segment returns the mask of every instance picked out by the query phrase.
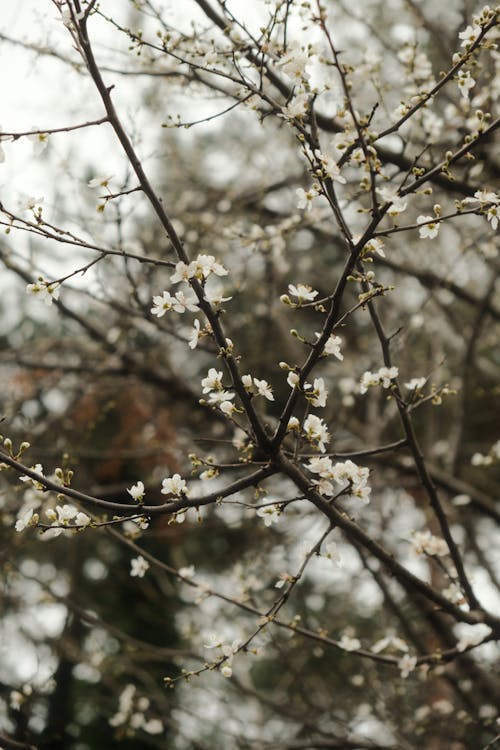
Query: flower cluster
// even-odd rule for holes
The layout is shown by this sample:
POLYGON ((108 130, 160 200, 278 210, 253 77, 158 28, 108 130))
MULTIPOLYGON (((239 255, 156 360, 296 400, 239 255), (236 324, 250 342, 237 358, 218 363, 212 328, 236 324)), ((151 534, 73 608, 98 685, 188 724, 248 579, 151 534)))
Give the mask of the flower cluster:
POLYGON ((491 447, 487 454, 485 455, 478 452, 474 453, 471 459, 472 466, 490 466, 500 461, 500 440, 497 440, 491 447))
POLYGON ((359 639, 354 637, 350 637, 349 635, 344 634, 339 641, 338 644, 343 650, 348 651, 355 651, 361 648, 361 643, 359 639))
POLYGON ((260 395, 271 401, 275 400, 271 387, 267 381, 262 379, 258 379, 248 374, 243 376, 242 377, 242 382, 247 392, 253 395, 260 395))
MULTIPOLYGON (((173 284, 183 282, 190 283, 195 279, 204 284, 211 275, 219 277, 227 275, 227 270, 212 255, 200 254, 197 258, 189 263, 180 261, 176 264, 174 273, 169 280, 173 284)), ((173 310, 181 314, 187 311, 196 312, 199 308, 199 302, 194 293, 186 293, 180 289, 174 296, 167 290, 160 295, 153 296, 153 306, 150 313, 160 318, 168 311, 173 310)), ((205 289, 205 299, 212 304, 218 305, 231 299, 231 297, 223 297, 222 289, 215 283, 210 289, 205 289)), ((191 348, 195 348, 199 334, 199 321, 196 335, 190 338, 189 344, 191 348)))
POLYGON ((231 644, 227 644, 214 633, 213 632, 208 634, 204 647, 208 649, 212 649, 216 648, 220 649, 222 656, 220 660, 221 666, 222 664, 220 671, 223 676, 228 678, 232 676, 232 661, 233 657, 237 652, 241 645, 239 640, 234 640, 231 644))
POLYGON ((183 281, 188 282, 195 277, 200 281, 204 281, 212 274, 219 276, 226 276, 228 272, 212 255, 200 254, 196 259, 187 264, 180 260, 175 267, 175 272, 170 279, 171 283, 178 283, 183 281))
POLYGON ((194 294, 190 294, 186 295, 183 291, 178 291, 174 298, 168 291, 164 291, 161 295, 157 295, 153 297, 153 307, 150 309, 152 314, 159 318, 163 316, 167 311, 172 310, 182 314, 187 311, 194 312, 198 311, 198 302, 194 294))
POLYGON ((217 406, 226 415, 231 416, 237 409, 232 401, 236 394, 223 388, 222 381, 223 375, 222 371, 218 371, 214 368, 210 368, 206 377, 202 379, 201 384, 203 394, 209 394, 207 403, 212 406, 217 406))
POLYGON ((336 490, 341 491, 358 500, 364 504, 368 503, 371 489, 368 485, 369 469, 365 467, 360 467, 350 460, 335 463, 328 457, 313 457, 305 467, 313 474, 317 474, 320 478, 312 481, 317 491, 324 496, 330 497, 336 494, 336 490), (333 485, 334 481, 338 488, 333 485))
MULTIPOLYGON (((305 397, 313 406, 322 407, 326 406, 326 402, 328 394, 323 378, 315 378, 313 384, 307 383, 304 384, 303 389, 305 397)), ((298 373, 293 371, 290 371, 287 377, 287 382, 291 388, 298 388, 299 386, 300 377, 298 373)))
POLYGON ((370 386, 371 387, 381 385, 386 389, 390 387, 392 380, 398 377, 399 371, 397 367, 391 366, 393 367, 382 367, 375 373, 368 371, 364 372, 361 378, 360 387, 359 389, 361 394, 365 394, 370 386))
POLYGON ((128 683, 119 697, 119 710, 109 720, 109 724, 113 727, 120 727, 127 724, 132 729, 140 729, 151 735, 157 735, 162 733, 164 729, 163 724, 158 718, 146 718, 145 714, 150 708, 150 700, 146 697, 136 697, 136 689, 134 685, 128 683))
POLYGON ((66 528, 71 529, 84 528, 90 525, 91 519, 86 513, 79 512, 77 508, 68 504, 61 506, 57 505, 55 509, 49 508, 44 512, 51 523, 51 529, 45 534, 52 538, 60 535, 66 528))
POLYGON ((417 555, 421 555, 425 554, 433 556, 442 556, 447 555, 449 551, 446 542, 441 538, 433 535, 430 531, 426 530, 426 531, 414 533, 411 541, 413 550, 417 555))
POLYGON ((325 445, 330 441, 330 435, 326 425, 318 416, 310 414, 304 421, 300 431, 300 421, 295 417, 290 418, 287 427, 288 431, 295 431, 300 432, 307 441, 321 452, 325 452, 326 448, 325 445))
POLYGON ((300 44, 295 41, 288 45, 286 53, 279 60, 278 65, 286 76, 301 87, 306 85, 309 79, 309 75, 306 70, 306 67, 310 61, 310 58, 313 51, 311 48, 304 49, 300 44))

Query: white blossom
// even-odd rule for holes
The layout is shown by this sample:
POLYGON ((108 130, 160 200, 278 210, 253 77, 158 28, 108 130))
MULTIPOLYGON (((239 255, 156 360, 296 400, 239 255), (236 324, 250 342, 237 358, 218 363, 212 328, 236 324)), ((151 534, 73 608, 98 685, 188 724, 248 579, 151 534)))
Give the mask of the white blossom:
POLYGON ((379 238, 373 238, 365 244, 363 248, 363 253, 372 253, 377 254, 381 257, 385 258, 384 246, 384 242, 379 238))
POLYGON ((190 565, 185 567, 179 568, 177 572, 179 576, 190 579, 190 578, 194 577, 195 573, 195 567, 194 565, 190 565))
POLYGON ((22 509, 19 514, 17 520, 15 524, 15 529, 18 533, 22 531, 29 527, 36 526, 37 522, 38 524, 39 517, 38 513, 35 513, 35 508, 31 508, 27 509, 22 509))
MULTIPOLYGON (((23 475, 19 477, 19 481, 27 483, 31 483, 36 489, 42 490, 44 489, 44 485, 36 480, 27 475, 23 475)), ((30 466, 30 470, 39 475, 43 477, 44 473, 43 466, 39 463, 38 463, 31 467, 30 466)))
POLYGON ((274 523, 277 523, 281 514, 279 506, 273 504, 269 505, 266 505, 257 509, 256 513, 259 517, 263 519, 265 526, 270 526, 274 523))
POLYGON ((315 378, 313 385, 309 384, 305 384, 304 389, 307 400, 315 407, 325 407, 328 394, 323 378, 315 378))
POLYGON ((308 75, 306 71, 306 67, 309 61, 309 54, 303 50, 298 43, 294 42, 288 46, 287 51, 281 58, 278 65, 286 76, 300 84, 305 83, 308 79, 308 75))
POLYGON ((393 648, 402 652, 406 653, 408 650, 408 646, 406 642, 402 639, 396 636, 390 635, 377 641, 371 648, 372 653, 379 653, 389 648, 393 648))
POLYGON ((325 175, 333 181, 335 181, 345 185, 346 180, 341 174, 339 166, 333 158, 324 154, 317 149, 314 154, 319 162, 325 175))
MULTIPOLYGON (((41 133, 33 133, 27 137, 33 144, 33 154, 38 157, 46 148, 48 144, 48 134, 40 132, 41 133)), ((37 126, 32 126, 31 130, 38 130, 37 126)))
POLYGON ((465 603, 465 599, 462 591, 460 587, 455 583, 451 583, 447 588, 442 591, 443 595, 450 601, 455 604, 461 604, 465 603))
POLYGON ((358 638, 354 638, 344 634, 338 643, 340 647, 346 651, 353 651, 357 650, 361 648, 361 643, 358 638))
POLYGON ((203 390, 202 392, 206 394, 213 390, 222 390, 222 383, 223 373, 220 371, 218 371, 214 368, 210 368, 207 377, 202 379, 201 383, 203 390))
POLYGON ((402 679, 406 679, 409 675, 415 668, 417 664, 417 658, 406 653, 398 661, 398 667, 400 670, 402 679))
POLYGON ((237 409, 237 408, 231 401, 227 400, 223 400, 219 405, 219 409, 227 416, 231 416, 237 409))
POLYGON ((145 491, 144 485, 142 481, 139 481, 131 487, 126 490, 136 502, 141 502, 143 499, 145 491))
POLYGON ((307 439, 311 442, 317 444, 318 449, 322 452, 325 452, 325 445, 330 439, 330 435, 326 426, 322 420, 315 415, 310 414, 305 420, 303 426, 304 433, 307 439))
POLYGON ((374 373, 370 371, 364 372, 361 378, 359 391, 362 394, 366 393, 369 387, 381 385, 385 388, 390 387, 392 380, 398 377, 399 371, 397 367, 393 366, 389 368, 384 366, 374 373))
POLYGON ((468 99, 470 90, 475 86, 476 80, 471 76, 470 71, 459 70, 457 78, 457 82, 461 95, 463 99, 468 99))
POLYGON ((367 504, 371 493, 371 489, 368 485, 369 469, 365 467, 360 467, 349 459, 344 462, 338 462, 332 466, 331 470, 328 476, 341 486, 348 485, 350 497, 362 502, 363 504, 367 504))
POLYGON ((230 296, 225 297, 223 288, 221 284, 215 280, 210 283, 210 280, 205 288, 205 298, 210 304, 218 306, 225 302, 229 301, 233 298, 230 296))
POLYGON ((188 282, 192 278, 196 275, 196 263, 197 262, 193 261, 188 264, 180 260, 176 265, 174 274, 170 278, 170 283, 178 283, 184 281, 188 282))
POLYGON ((473 196, 469 196, 463 199, 462 203, 465 204, 478 202, 483 206, 490 204, 496 204, 500 203, 500 196, 493 192, 487 189, 483 189, 475 192, 473 196))
POLYGON ((87 527, 91 522, 91 517, 86 514, 82 512, 78 512, 75 517, 74 522, 75 520, 75 525, 79 527, 87 527))
POLYGON ((394 216, 399 214, 405 211, 407 207, 407 203, 403 198, 398 195, 396 190, 386 187, 377 188, 377 191, 384 201, 386 203, 390 204, 388 211, 389 215, 394 216))
POLYGON ((491 629, 483 624, 473 625, 460 624, 461 635, 456 645, 457 651, 462 652, 471 646, 475 646, 482 642, 487 636, 491 634, 491 629))
POLYGON ((330 481, 325 478, 322 478, 318 480, 313 480, 313 484, 317 492, 322 495, 327 497, 331 497, 335 494, 335 490, 334 485, 330 481))
POLYGON ((289 294, 298 298, 299 303, 312 301, 318 296, 318 291, 314 290, 311 286, 304 284, 299 283, 298 285, 288 284, 288 290, 289 294))
MULTIPOLYGON (((328 355, 332 355, 341 361, 345 358, 344 357, 340 350, 340 346, 342 345, 342 338, 338 336, 331 334, 327 340, 324 346, 324 353, 328 355)), ((321 334, 317 332, 314 334, 319 338, 321 334)))
POLYGON ((41 210, 41 206, 44 201, 44 197, 35 198, 34 196, 28 195, 22 195, 19 200, 18 205, 20 210, 27 211, 35 212, 41 210))
POLYGON ((196 349, 200 336, 201 331, 200 330, 200 323, 198 319, 195 319, 193 328, 190 331, 188 338, 188 345, 190 349, 196 349))
POLYGON ((246 374, 242 376, 242 383, 244 387, 248 392, 252 392, 253 390, 253 379, 251 375, 250 374, 246 374))
POLYGON ((291 99, 285 107, 282 107, 281 111, 285 117, 291 119, 303 117, 307 112, 309 104, 309 96, 305 93, 299 93, 291 99))
POLYGON ((263 396, 267 399, 273 401, 274 397, 271 387, 266 380, 260 380, 254 377, 253 382, 257 390, 257 394, 263 396))
POLYGON ((168 311, 173 307, 174 300, 168 291, 164 291, 162 295, 158 295, 153 297, 153 306, 150 311, 154 315, 160 318, 168 311))
POLYGON ((172 299, 172 306, 173 310, 179 313, 183 313, 187 310, 191 312, 195 312, 198 311, 198 301, 194 294, 190 294, 186 295, 182 290, 175 293, 175 299, 172 299))
POLYGON ((172 494, 177 496, 186 495, 187 493, 187 485, 185 480, 176 472, 172 477, 167 477, 162 480, 162 485, 161 494, 172 494))
POLYGON ((328 457, 320 456, 316 456, 311 458, 308 464, 305 464, 305 468, 306 468, 312 473, 318 474, 322 477, 327 478, 333 478, 334 474, 333 468, 333 464, 332 460, 328 457))
POLYGON ((219 405, 226 401, 230 401, 235 398, 235 393, 222 389, 224 390, 214 391, 209 394, 208 403, 211 405, 219 405))
POLYGON ((206 279, 210 274, 214 274, 218 276, 226 276, 228 273, 224 266, 216 260, 214 256, 205 254, 200 254, 195 261, 197 272, 201 273, 202 277, 206 279))
POLYGON ((297 197, 297 208, 304 210, 310 211, 312 207, 312 202, 314 198, 318 195, 317 191, 313 188, 306 191, 302 188, 297 188, 295 192, 297 197))
POLYGON ((463 31, 458 34, 459 37, 462 41, 460 46, 466 47, 466 49, 474 43, 479 35, 481 31, 481 27, 475 24, 473 25, 468 25, 463 31))
POLYGON ((426 380, 424 376, 419 378, 414 378, 404 384, 405 388, 409 390, 421 390, 425 386, 426 380))
POLYGON ((325 557, 331 560, 335 564, 339 567, 342 567, 342 557, 339 550, 336 542, 328 542, 326 545, 326 552, 325 557))
POLYGON ((449 551, 445 540, 434 535, 430 531, 426 530, 422 532, 415 532, 411 541, 412 547, 415 553, 419 555, 427 554, 433 556, 433 555, 441 557, 447 555, 449 551))
POLYGON ((107 188, 113 176, 114 175, 97 175, 88 182, 88 187, 92 188, 103 187, 107 188))
POLYGON ((77 508, 69 504, 65 504, 62 506, 56 505, 56 510, 58 517, 58 522, 62 524, 66 524, 70 521, 74 519, 77 514, 77 508))
POLYGON ((151 718, 145 721, 144 721, 141 727, 145 732, 151 735, 156 735, 161 734, 164 730, 163 724, 160 719, 155 718, 151 718))
POLYGON ((209 632, 206 636, 203 644, 204 648, 211 649, 220 647, 222 645, 222 641, 218 635, 214 632, 209 632))
POLYGON ((250 393, 263 396, 269 400, 274 401, 274 396, 272 392, 272 388, 266 380, 255 378, 248 374, 242 376, 242 382, 245 389, 248 393, 250 393))
POLYGON ((417 216, 417 224, 421 224, 419 231, 419 235, 422 239, 426 238, 431 239, 437 237, 439 230, 440 226, 439 222, 435 220, 435 217, 423 215, 417 216))
POLYGON ((138 557, 131 560, 131 565, 130 576, 142 578, 150 567, 149 563, 143 556, 139 555, 138 557))
POLYGON ((499 221, 499 210, 500 210, 498 205, 492 205, 487 211, 486 215, 487 219, 491 224, 493 230, 497 229, 499 221))

